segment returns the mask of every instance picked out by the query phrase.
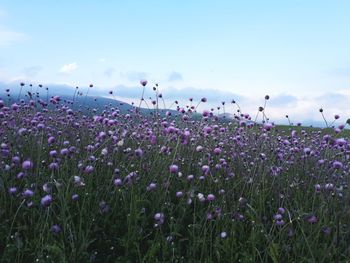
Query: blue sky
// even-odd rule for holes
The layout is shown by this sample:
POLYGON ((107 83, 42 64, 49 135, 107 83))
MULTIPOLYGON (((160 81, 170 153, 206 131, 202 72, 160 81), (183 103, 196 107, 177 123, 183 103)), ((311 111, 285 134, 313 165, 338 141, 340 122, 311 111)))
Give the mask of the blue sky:
MULTIPOLYGON (((230 95, 240 97, 248 112, 256 109, 266 93, 271 95, 271 115, 277 119, 288 113, 296 118, 320 119, 317 110, 321 106, 327 108, 330 114, 350 115, 350 45, 350 0, 305 0, 263 1, 259 0, 221 1, 190 0, 148 1, 96 1, 0 0, 0 82, 6 82, 22 80, 45 83, 63 83, 82 86, 92 83, 102 92, 113 87, 132 89, 137 88, 139 78, 146 78, 152 83, 158 82, 166 95, 167 91, 174 96, 184 97, 190 89, 196 97, 204 93, 214 94, 212 104, 224 100, 228 101, 230 95)), ((128 92, 120 93, 127 97, 128 92)))

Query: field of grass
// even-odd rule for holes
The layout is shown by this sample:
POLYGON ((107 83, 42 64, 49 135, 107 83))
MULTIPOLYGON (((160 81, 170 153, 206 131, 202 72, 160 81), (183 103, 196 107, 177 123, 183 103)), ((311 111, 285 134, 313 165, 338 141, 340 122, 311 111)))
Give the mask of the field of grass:
POLYGON ((253 124, 249 115, 238 115, 235 121, 221 121, 209 112, 203 112, 202 118, 192 119, 190 110, 178 108, 179 116, 141 115, 136 108, 125 115, 111 104, 102 112, 87 114, 72 110, 72 102, 64 103, 57 96, 50 99, 50 110, 43 100, 35 99, 12 102, 7 107, 4 99, 0 101, 0 223, 0 262, 275 262, 348 262, 350 255, 350 196, 349 192, 350 172, 350 150, 349 131, 342 126, 338 129, 319 129, 290 126, 275 126, 271 123, 253 124))

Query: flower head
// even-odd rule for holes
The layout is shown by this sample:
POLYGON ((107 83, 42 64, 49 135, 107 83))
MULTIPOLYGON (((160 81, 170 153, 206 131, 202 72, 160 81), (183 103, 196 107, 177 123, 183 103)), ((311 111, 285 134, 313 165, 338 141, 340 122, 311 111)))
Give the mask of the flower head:
POLYGON ((41 200, 41 205, 45 207, 49 207, 51 204, 53 200, 52 196, 51 195, 48 195, 44 196, 41 200))
POLYGON ((140 81, 140 84, 144 87, 147 85, 148 81, 144 79, 140 81))

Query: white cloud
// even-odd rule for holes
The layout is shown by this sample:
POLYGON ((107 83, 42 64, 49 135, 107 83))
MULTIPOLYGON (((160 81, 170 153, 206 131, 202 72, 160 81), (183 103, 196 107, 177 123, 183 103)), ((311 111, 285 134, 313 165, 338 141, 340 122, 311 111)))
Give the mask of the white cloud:
POLYGON ((26 35, 22 33, 16 32, 12 30, 1 28, 0 29, 0 46, 9 46, 12 44, 23 40, 26 39, 26 35))
POLYGON ((61 67, 60 72, 62 73, 69 74, 76 70, 78 68, 78 64, 75 62, 67 64, 66 64, 61 67))

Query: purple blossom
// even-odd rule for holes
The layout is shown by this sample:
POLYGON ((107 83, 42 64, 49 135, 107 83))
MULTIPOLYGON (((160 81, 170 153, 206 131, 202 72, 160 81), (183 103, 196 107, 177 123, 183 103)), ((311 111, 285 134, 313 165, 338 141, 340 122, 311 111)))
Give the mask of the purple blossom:
POLYGON ((117 186, 122 186, 123 183, 121 179, 120 178, 116 178, 115 180, 114 178, 114 185, 117 186))
POLYGON ((77 194, 73 194, 71 198, 73 202, 74 201, 78 201, 79 199, 79 195, 77 194))
POLYGON ((165 220, 165 215, 162 213, 159 212, 154 215, 154 219, 156 222, 156 227, 163 224, 165 220))
POLYGON ((332 164, 332 167, 335 169, 342 169, 343 167, 343 166, 342 162, 338 161, 334 161, 332 164))
POLYGON ((41 205, 45 207, 49 207, 51 204, 53 200, 52 196, 50 195, 45 195, 41 200, 41 205))
POLYGON ((314 215, 310 215, 306 217, 307 222, 311 224, 316 224, 318 221, 317 217, 314 215))
POLYGON ((148 187, 147 185, 147 191, 151 191, 155 190, 157 186, 156 183, 150 183, 148 187))
POLYGON ((9 194, 12 194, 13 195, 17 193, 17 188, 15 187, 10 187, 8 190, 9 194))
POLYGON ((179 169, 177 165, 174 164, 169 167, 170 173, 174 173, 173 174, 177 173, 179 169))
POLYGON ((33 163, 31 161, 27 160, 22 163, 22 168, 25 170, 29 170, 33 168, 33 163))
POLYGON ((58 225, 56 224, 51 227, 51 232, 55 234, 59 234, 61 231, 61 227, 58 225))
POLYGON ((178 191, 177 193, 176 191, 176 197, 180 198, 181 197, 183 196, 183 192, 182 191, 178 191))
POLYGON ((23 196, 26 198, 29 198, 33 196, 34 194, 35 193, 31 190, 29 189, 27 189, 23 192, 23 196))
POLYGON ((215 200, 215 196, 212 194, 208 194, 207 199, 209 201, 214 201, 215 200))
POLYGON ((140 83, 144 88, 147 84, 148 82, 148 81, 144 79, 145 80, 141 80, 140 83))

